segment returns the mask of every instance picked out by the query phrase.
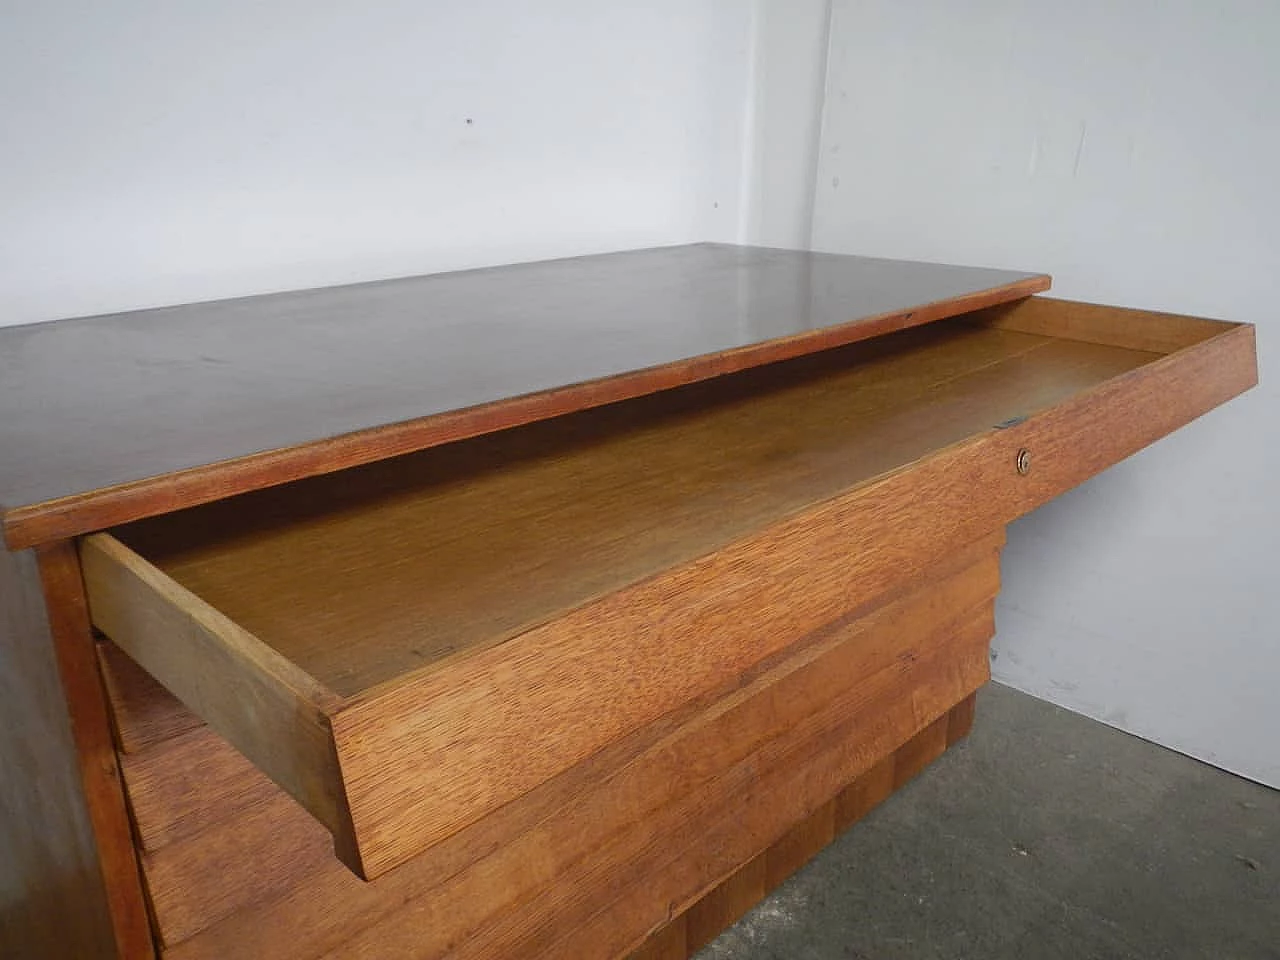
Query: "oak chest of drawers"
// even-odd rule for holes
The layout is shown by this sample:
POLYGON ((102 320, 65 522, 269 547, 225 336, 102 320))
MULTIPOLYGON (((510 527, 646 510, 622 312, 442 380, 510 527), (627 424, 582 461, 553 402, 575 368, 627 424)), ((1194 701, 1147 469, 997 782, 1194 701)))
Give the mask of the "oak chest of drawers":
POLYGON ((751 248, 696 245, 473 271, 0 330, 0 499, 7 551, 0 560, 0 734, 4 956, 228 958, 686 956, 969 729, 974 690, 984 683, 1006 524, 1257 382, 1251 326, 1047 299, 1045 276, 751 248))

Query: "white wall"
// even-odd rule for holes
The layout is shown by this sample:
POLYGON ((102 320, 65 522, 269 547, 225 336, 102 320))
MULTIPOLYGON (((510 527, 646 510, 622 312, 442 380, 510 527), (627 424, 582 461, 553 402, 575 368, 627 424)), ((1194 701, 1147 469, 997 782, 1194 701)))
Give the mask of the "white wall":
POLYGON ((1280 393, 1267 373, 1280 341, 1276 285, 1280 250, 1280 5, 1265 0, 1102 2, 992 0, 970 3, 836 0, 815 210, 814 246, 825 249, 1049 271, 1059 296, 1258 322, 1262 386, 1015 525, 1009 534, 993 670, 1005 682, 1256 779, 1280 787, 1280 502, 1280 393))
POLYGON ((754 6, 738 0, 652 0, 641 5, 580 0, 358 3, 351 0, 220 0, 214 3, 125 0, 96 5, 54 0, 43 3, 5 3, 0 24, 0 324, 482 264, 705 239, 733 240, 741 234, 754 6))
POLYGON ((831 0, 754 0, 747 139, 745 144, 741 235, 743 242, 792 248, 807 248, 810 242, 822 107, 826 73, 831 0))

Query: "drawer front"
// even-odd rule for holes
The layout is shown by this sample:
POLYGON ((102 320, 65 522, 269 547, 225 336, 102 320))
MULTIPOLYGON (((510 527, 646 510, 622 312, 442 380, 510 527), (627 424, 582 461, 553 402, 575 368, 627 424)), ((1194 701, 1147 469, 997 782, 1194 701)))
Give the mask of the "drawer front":
POLYGON ((337 855, 363 877, 373 879, 612 746, 609 763, 620 764, 667 723, 737 685, 745 672, 796 647, 814 629, 903 586, 935 557, 991 531, 981 522, 937 526, 895 541, 888 519, 827 507, 699 563, 616 594, 464 661, 325 715, 321 703, 295 696, 291 687, 234 659, 235 643, 207 657, 218 639, 216 613, 188 600, 176 607, 138 575, 136 558, 122 558, 116 544, 92 539, 83 546, 86 577, 94 600, 94 615, 99 626, 265 771, 335 834, 337 855), (345 824, 334 818, 334 807, 313 801, 346 795, 345 824), (247 702, 253 708, 228 722, 225 715, 247 702), (188 647, 173 643, 174 636, 201 640, 188 647), (652 629, 653 611, 662 611, 661 630, 652 629), (878 552, 861 549, 880 540, 878 552))
MULTIPOLYGON (((1252 329, 1248 327, 1047 300, 968 317, 976 341, 957 337, 951 354, 920 348, 928 371, 940 370, 964 352, 998 340, 999 361, 922 385, 896 408, 894 372, 909 369, 913 354, 895 354, 877 368, 873 350, 853 372, 868 379, 822 380, 815 389, 788 387, 802 401, 790 416, 775 393, 762 401, 757 424, 753 399, 705 416, 733 426, 736 442, 753 444, 744 462, 772 478, 754 489, 751 476, 717 478, 719 489, 698 488, 689 495, 709 504, 711 493, 746 503, 762 517, 751 533, 583 601, 500 642, 459 653, 361 691, 340 695, 108 533, 83 540, 82 556, 94 623, 330 830, 342 861, 363 878, 376 878, 598 757, 620 765, 670 725, 733 689, 761 665, 791 654, 820 626, 900 589, 936 558, 973 542, 1257 382, 1252 329), (883 463, 883 449, 846 451, 813 410, 839 410, 844 400, 830 385, 852 384, 858 410, 879 411, 876 423, 850 426, 903 458, 903 463, 845 489, 823 483, 826 475, 846 477, 849 457, 883 463), (780 479, 835 494, 792 510, 780 479), (773 468, 782 457, 792 474, 773 468)), ((655 421, 648 440, 689 444, 689 456, 707 460, 705 422, 687 418, 655 421)), ((919 334, 907 346, 955 334, 945 330, 919 334)))
POLYGON ((547 784, 524 808, 513 804, 373 883, 361 883, 329 856, 324 831, 307 813, 255 771, 243 778, 265 791, 257 801, 219 787, 217 771, 235 769, 235 751, 203 727, 126 756, 126 787, 145 841, 143 864, 165 955, 177 957, 456 956, 615 956, 639 942, 676 904, 691 903, 703 890, 768 846, 985 680, 1000 537, 962 550, 925 571, 907 591, 858 616, 842 618, 815 631, 804 651, 769 668, 647 744, 626 767, 547 784), (156 823, 182 824, 157 833, 156 823))
POLYGON ((982 314, 992 326, 1019 331, 1052 331, 1103 346, 1154 352, 1152 362, 1112 378, 1084 393, 997 430, 975 442, 982 454, 984 480, 977 481, 1003 493, 1002 513, 1010 522, 1258 384, 1254 326, 1035 297, 1012 308, 995 308, 982 314), (1023 453, 1026 457, 1026 470, 1018 470, 1023 453))

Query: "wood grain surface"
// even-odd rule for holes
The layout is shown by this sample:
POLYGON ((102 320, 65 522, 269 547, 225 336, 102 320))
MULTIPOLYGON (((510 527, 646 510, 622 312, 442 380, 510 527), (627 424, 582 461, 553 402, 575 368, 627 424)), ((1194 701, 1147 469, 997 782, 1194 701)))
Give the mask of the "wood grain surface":
POLYGON ((977 311, 965 318, 967 322, 993 327, 1163 354, 1173 353, 1206 341, 1238 325, 1220 321, 1161 312, 1123 308, 1045 297, 1034 297, 977 311))
MULTIPOLYGON (((1241 390, 1256 379, 1251 328, 1222 324, 1217 335, 1167 356, 1070 339, 974 326, 968 322, 945 322, 687 390, 692 396, 663 396, 580 415, 587 424, 549 455, 536 426, 465 449, 424 454, 417 485, 373 470, 334 498, 332 487, 293 491, 302 511, 274 509, 271 493, 255 495, 239 528, 228 504, 138 525, 120 534, 201 596, 172 583, 155 594, 173 594, 210 624, 221 616, 232 648, 249 644, 255 634, 308 672, 320 673, 308 655, 341 651, 348 665, 321 680, 347 682, 346 699, 303 698, 331 727, 338 763, 295 761, 286 744, 273 763, 312 776, 320 798, 345 797, 349 819, 329 820, 345 860, 364 877, 376 877, 693 697, 708 694, 831 615, 835 603, 874 596, 933 557, 1002 525, 1241 390), (431 462, 454 454, 463 465, 435 484, 431 462), (1035 465, 1026 477, 1013 468, 1022 448, 1035 465), (742 632, 756 612, 772 629, 742 632), (281 641, 291 623, 307 649, 281 641), (320 613, 304 634, 295 629, 310 610, 320 613), (308 558, 334 557, 329 575, 308 558), (530 728, 545 733, 534 745, 518 734, 530 728), (440 628, 447 642, 421 642, 440 628)), ((220 710, 236 710, 235 698, 216 692, 217 672, 201 671, 198 684, 220 710)), ((219 728, 232 737, 262 738, 247 714, 219 728)), ((315 801, 282 782, 305 805, 315 801)))
POLYGON ((1002 526, 1257 382, 1254 329, 1208 320, 1027 297, 1047 277, 701 244, 0 330, 0 524, 12 553, 0 558, 2 889, 23 894, 0 914, 0 955, 151 957, 154 933, 167 956, 405 957, 680 955, 694 949, 970 728, 973 690, 984 681, 1002 526), (127 654, 93 640, 89 615, 127 654), (65 538, 140 519, 79 545, 65 538))
MULTIPOLYGON (((299 878, 314 873, 321 864, 334 861, 333 849, 322 830, 303 829, 304 843, 281 842, 293 820, 308 815, 293 801, 280 793, 285 803, 266 802, 246 807, 203 830, 141 855, 159 940, 166 945, 182 941, 235 912, 284 892, 299 878)), ((243 956, 277 957, 277 950, 264 950, 243 956)), ((316 827, 314 820, 305 826, 316 827)))
MULTIPOLYGON (((265 840, 225 824, 223 846, 242 836, 241 855, 226 854, 203 882, 171 888, 188 902, 175 908, 188 918, 202 901, 211 923, 208 930, 172 946, 174 956, 206 957, 250 954, 266 931, 290 931, 286 941, 271 941, 274 956, 308 958, 337 947, 361 929, 388 931, 393 916, 406 941, 442 949, 514 910, 522 919, 502 936, 523 936, 561 907, 531 904, 545 885, 562 886, 576 909, 600 908, 603 888, 592 882, 561 883, 570 871, 583 868, 626 871, 638 844, 658 843, 661 823, 678 824, 691 792, 718 791, 719 801, 703 798, 707 810, 723 809, 757 770, 778 769, 788 747, 853 714, 873 719, 894 697, 909 706, 919 658, 944 648, 976 611, 987 611, 967 636, 982 649, 990 633, 990 604, 998 586, 997 541, 977 545, 931 568, 912 589, 876 609, 836 622, 817 632, 802 651, 747 680, 742 687, 691 712, 632 755, 563 775, 373 883, 362 883, 330 858, 295 874, 277 899, 245 897, 234 911, 225 898, 243 887, 239 872, 254 869, 254 852, 265 840)), ((278 825, 274 842, 290 850, 314 849, 317 825, 302 813, 278 825)), ((871 738, 878 721, 864 720, 867 731, 843 734, 846 761, 871 765, 877 758, 871 738)), ((168 943, 179 927, 168 927, 166 901, 161 897, 156 909, 168 943)), ((932 717, 914 715, 910 722, 922 725, 932 717)))
MULTIPOLYGON (((212 731, 202 728, 122 757, 138 834, 146 849, 153 898, 165 942, 175 942, 226 914, 248 906, 285 879, 313 888, 320 899, 332 873, 332 853, 326 832, 212 731), (288 852, 284 860, 270 856, 274 844, 288 852), (209 864, 217 862, 219 871, 211 878, 209 864), (307 870, 319 870, 318 876, 308 880, 307 870), (269 851, 264 869, 261 851, 269 851)), ((931 567, 928 576, 944 586, 939 598, 967 607, 980 595, 995 592, 993 552, 1001 542, 999 537, 949 557, 931 567), (959 571, 981 561, 981 567, 963 595, 945 586, 959 571)), ((552 797, 545 802, 531 802, 528 815, 506 827, 494 825, 477 838, 475 831, 459 837, 464 863, 507 841, 565 802, 552 797)), ((616 751, 611 762, 596 762, 569 779, 567 797, 610 774, 628 760, 629 753, 616 751)), ((335 904, 359 903, 368 885, 351 886, 350 873, 337 869, 335 904)), ((381 881, 390 902, 404 894, 392 881, 400 872, 381 881)), ((128 686, 126 696, 168 696, 140 685, 128 686)), ((138 704, 120 704, 120 713, 131 715, 147 712, 138 704)), ((938 617, 941 606, 922 607, 919 616, 938 617)), ((895 621, 895 630, 921 626, 917 621, 895 621)), ((446 850, 441 875, 459 868, 446 866, 453 855, 446 850)), ((117 651, 109 659, 118 666, 128 659, 117 651)), ((863 660, 865 670, 875 662, 863 660)))
POLYGON ((835 838, 834 817, 835 799, 821 806, 802 821, 791 828, 772 844, 766 853, 765 887, 768 891, 781 884, 835 838))
POLYGON ((971 731, 975 718, 976 698, 972 697, 957 705, 949 714, 946 738, 948 747, 967 736, 971 731))
POLYGON ((418 277, 0 329, 0 517, 9 548, 18 548, 410 451, 850 342, 1048 289, 1047 276, 857 257, 701 244, 418 277))
MULTIPOLYGON (((662 884, 647 884, 625 869, 615 875, 617 898, 611 907, 586 917, 568 914, 560 927, 548 923, 529 931, 507 951, 506 942, 490 956, 617 956, 632 950, 655 925, 690 902, 741 864, 768 848, 785 830, 825 804, 868 763, 870 758, 849 746, 856 740, 875 743, 874 755, 879 755, 911 736, 923 715, 938 716, 984 683, 988 677, 987 644, 991 634, 990 619, 926 655, 922 650, 912 681, 911 694, 883 701, 877 708, 881 728, 868 713, 831 729, 798 752, 777 766, 779 770, 759 775, 743 786, 732 802, 722 803, 713 827, 693 816, 666 837, 656 873, 664 878, 662 884)), ((483 957, 484 944, 468 945, 462 956, 483 957)))
MULTIPOLYGON (((1222 377, 1210 376, 1145 418, 1114 423, 1127 407, 1119 398, 1100 408, 1083 400, 1091 390, 1071 390, 1080 359, 1095 376, 1099 357, 1121 383, 1133 352, 1053 340, 1025 359, 1067 352, 1073 363, 1059 366, 1056 380, 1039 368, 1026 379, 1031 389, 1077 395, 1014 428, 984 433, 836 498, 713 555, 601 600, 444 669, 422 672, 387 690, 364 695, 335 718, 334 725, 365 875, 375 875, 546 776, 555 765, 596 748, 625 723, 643 723, 668 698, 699 683, 718 683, 716 669, 731 675, 733 661, 724 653, 697 646, 709 619, 732 634, 747 597, 733 595, 733 583, 793 585, 784 604, 778 597, 760 604, 761 611, 785 610, 800 623, 840 591, 877 590, 888 578, 908 572, 920 561, 1001 525, 1108 465, 1107 453, 1128 452, 1166 431, 1153 428, 1183 404, 1203 410, 1197 391, 1222 391, 1222 377), (521 729, 547 729, 549 740, 536 751, 506 749, 500 757, 477 748, 474 769, 450 766, 449 775, 424 785, 384 776, 387 769, 403 769, 410 758, 451 756, 460 742, 475 744, 475 730, 497 714, 521 729), (998 451, 1035 430, 1043 431, 1037 444, 1048 458, 1026 478, 1013 469, 1019 447, 998 451), (583 722, 609 685, 600 664, 624 663, 629 681, 608 693, 608 722, 583 722), (664 615, 660 632, 627 619, 666 609, 675 594, 697 598, 686 611, 664 615), (674 682, 657 682, 658 647, 680 660, 682 668, 674 682), (842 569, 852 582, 822 581, 835 568, 821 557, 848 557, 842 569), (611 653, 584 657, 587 636, 596 652, 607 642, 611 653), (441 708, 428 719, 415 706, 427 701, 441 708), (519 664, 519 675, 502 674, 499 662, 519 664), (435 800, 419 805, 424 786, 435 800), (1074 417, 1058 416, 1063 408, 1074 408, 1074 417), (714 581, 714 594, 699 588, 714 581)), ((954 410, 967 418, 983 406, 968 383, 952 408, 935 403, 920 421, 894 418, 893 424, 913 439, 946 429, 954 410)), ((773 635, 765 631, 733 639, 738 668, 767 653, 773 635)), ((981 372, 1003 388, 1017 382, 1017 376, 995 365, 981 372)), ((1138 353, 1154 369, 1163 361, 1138 353)), ((1246 367, 1252 352, 1240 353, 1246 367)))
POLYGON ((151 566, 108 534, 95 534, 81 540, 80 556, 94 624, 125 652, 329 828, 342 855, 353 857, 342 775, 333 748, 328 712, 340 705, 340 699, 284 657, 151 566))
MULTIPOLYGON (((859 776, 834 799, 791 830, 766 851, 738 870, 754 874, 758 862, 763 860, 766 872, 763 895, 771 891, 822 848, 818 840, 831 835, 833 809, 840 807, 850 812, 848 818, 835 832, 841 833, 892 793, 892 776, 884 777, 881 771, 894 769, 899 753, 922 754, 916 740, 929 737, 931 728, 926 728, 871 770, 859 776)), ((704 944, 741 918, 758 901, 742 895, 743 888, 754 889, 754 882, 742 883, 736 872, 709 892, 693 906, 653 934, 630 956, 628 960, 688 960, 696 951, 688 931, 695 916, 704 918, 697 941, 704 944), (715 912, 721 924, 719 929, 704 921, 709 912, 715 912), (735 909, 726 909, 726 902, 733 902, 735 909)), ((948 728, 965 729, 973 714, 974 694, 954 706, 945 718, 948 728)), ((948 740, 948 746, 960 739, 958 735, 948 740)))
POLYGON ((124 754, 133 753, 200 727, 205 722, 190 712, 167 690, 114 644, 104 640, 97 644, 100 671, 109 697, 113 705, 113 730, 118 750, 124 754))
MULTIPOLYGON (((914 647, 915 656, 860 680, 858 692, 829 701, 784 733, 776 734, 762 750, 730 764, 714 762, 720 773, 696 787, 686 777, 675 799, 627 822, 626 828, 596 841, 587 854, 577 841, 565 843, 564 852, 573 855, 567 863, 541 849, 533 856, 541 882, 530 896, 512 902, 507 878, 471 871, 431 896, 416 900, 335 948, 326 957, 397 957, 616 956, 637 945, 648 932, 784 833, 794 823, 833 796, 859 770, 909 734, 923 712, 942 710, 985 681, 987 628, 949 638, 934 637, 914 647), (506 905, 494 913, 489 908, 495 899, 506 905)), ((519 876, 524 877, 532 866, 527 852, 519 876)))
MULTIPOLYGON (((856 780, 843 790, 836 799, 834 813, 834 828, 837 833, 842 832, 889 796, 894 791, 894 774, 897 764, 895 751, 858 776, 856 780)), ((909 743, 898 749, 912 749, 909 743)))
POLYGON ((345 706, 332 720, 364 877, 376 876, 689 699, 735 684, 743 672, 787 650, 797 639, 850 608, 864 604, 915 575, 936 557, 990 531, 987 512, 974 510, 966 498, 951 509, 925 484, 922 498, 908 475, 900 475, 902 490, 881 491, 887 502, 846 495, 707 556, 612 594, 497 646, 411 677, 345 706), (912 523, 911 509, 929 510, 928 523, 912 523), (539 730, 536 743, 520 733, 539 730))
POLYGON ((287 807, 293 800, 260 772, 246 757, 208 727, 202 726, 148 749, 119 757, 130 799, 138 845, 142 851, 153 851, 197 833, 251 808, 266 806, 287 807))
POLYGON ((687 945, 691 951, 698 951, 764 897, 769 888, 766 877, 767 853, 757 854, 684 912, 687 945))
POLYGON ((916 776, 930 763, 946 750, 949 725, 949 715, 940 717, 932 724, 919 732, 913 739, 909 746, 895 753, 893 789, 897 790, 916 776))
POLYGON ((641 946, 631 953, 629 960, 687 960, 692 954, 688 947, 687 922, 687 913, 681 913, 655 933, 649 936, 641 946))
POLYGON ((615 590, 723 547, 813 505, 1015 417, 1036 411, 1156 358, 1151 354, 944 323, 825 355, 421 454, 122 528, 115 535, 177 581, 336 692, 350 696, 428 664, 497 644, 615 590))

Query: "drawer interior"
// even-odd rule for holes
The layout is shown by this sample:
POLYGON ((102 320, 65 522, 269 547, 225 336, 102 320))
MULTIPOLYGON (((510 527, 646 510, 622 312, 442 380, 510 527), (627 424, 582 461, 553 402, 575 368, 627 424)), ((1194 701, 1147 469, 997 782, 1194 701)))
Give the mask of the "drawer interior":
POLYGON ((1237 325, 1035 298, 798 359, 123 526, 87 539, 82 550, 91 615, 99 628, 332 830, 342 859, 365 878, 375 876, 695 699, 706 696, 916 569, 934 551, 989 535, 1015 516, 1248 385, 1254 371, 1251 332, 1237 325), (1212 388, 1187 389, 1179 412, 1111 430, 1098 417, 1152 389, 1153 378, 1130 379, 1159 365, 1156 387, 1171 387, 1220 361, 1226 363, 1212 388), (1010 481, 1003 446, 1037 436, 1057 455, 1057 466, 1010 481), (898 542, 907 526, 915 530, 914 556, 898 542))
POLYGON ((1001 423, 1020 418, 1157 358, 1154 352, 958 322, 943 322, 819 356, 464 442, 123 527, 113 533, 147 560, 341 695, 350 696, 440 660, 492 645, 620 586, 717 549, 735 538, 1001 423))

